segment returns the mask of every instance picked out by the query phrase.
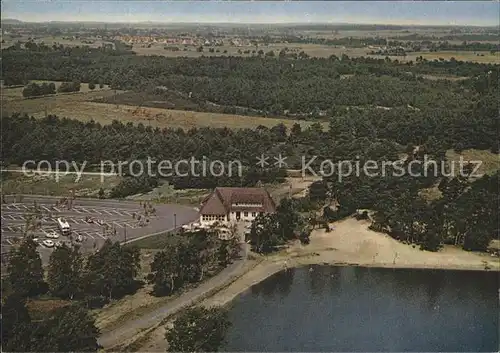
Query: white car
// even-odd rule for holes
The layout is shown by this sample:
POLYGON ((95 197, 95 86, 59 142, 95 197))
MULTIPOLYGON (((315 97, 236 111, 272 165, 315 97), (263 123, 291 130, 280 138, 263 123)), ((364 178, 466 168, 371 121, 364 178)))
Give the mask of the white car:
POLYGON ((43 240, 42 243, 45 246, 49 248, 55 247, 53 246, 55 245, 53 241, 51 240, 45 239, 47 240, 43 240))
POLYGON ((48 238, 55 239, 59 238, 59 234, 55 231, 50 231, 46 233, 46 237, 48 238))

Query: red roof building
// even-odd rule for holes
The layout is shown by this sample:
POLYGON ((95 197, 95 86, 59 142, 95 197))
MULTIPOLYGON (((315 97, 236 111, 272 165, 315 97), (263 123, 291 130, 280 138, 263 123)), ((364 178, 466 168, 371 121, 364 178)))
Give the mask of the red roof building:
POLYGON ((200 211, 200 224, 209 224, 216 221, 223 222, 246 221, 252 221, 258 214, 265 213, 275 213, 276 206, 271 196, 264 188, 249 188, 227 187, 217 187, 202 203, 200 211))

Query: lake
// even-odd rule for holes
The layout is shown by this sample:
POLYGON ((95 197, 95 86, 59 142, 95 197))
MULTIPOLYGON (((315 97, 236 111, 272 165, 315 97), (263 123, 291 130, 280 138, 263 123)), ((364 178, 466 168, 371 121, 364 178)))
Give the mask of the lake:
POLYGON ((384 351, 400 352, 407 351, 435 352, 450 351, 461 352, 498 351, 499 343, 499 274, 494 272, 369 268, 357 267, 313 266, 280 272, 254 286, 232 302, 229 313, 232 324, 227 336, 226 351, 361 351, 365 352, 384 351))

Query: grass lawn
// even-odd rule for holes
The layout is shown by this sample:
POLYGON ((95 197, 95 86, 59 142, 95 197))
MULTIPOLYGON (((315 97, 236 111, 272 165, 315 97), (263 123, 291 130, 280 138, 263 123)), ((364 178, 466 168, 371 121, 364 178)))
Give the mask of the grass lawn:
POLYGON ((162 234, 155 235, 142 239, 133 242, 124 246, 128 246, 137 247, 141 249, 163 249, 166 245, 170 243, 174 240, 175 236, 173 233, 160 233, 162 234))
POLYGON ((101 183, 101 177, 97 175, 83 175, 80 181, 75 181, 76 175, 61 176, 58 182, 55 179, 55 175, 45 176, 38 175, 32 176, 24 176, 23 174, 9 173, 9 177, 5 177, 2 181, 2 194, 32 194, 58 196, 68 196, 73 189, 76 196, 87 197, 98 197, 98 193, 101 186, 107 193, 120 182, 118 176, 106 176, 101 183))
POLYGON ((478 173, 482 174, 484 173, 490 175, 494 174, 498 170, 500 169, 500 155, 488 151, 473 149, 468 149, 470 150, 465 150, 460 153, 456 153, 456 152, 452 150, 448 150, 446 153, 447 160, 452 161, 459 162, 461 156, 464 161, 480 161, 481 165, 479 168, 478 173))
MULTIPOLYGON (((462 151, 462 153, 458 153, 452 150, 448 150, 446 153, 446 157, 448 161, 455 161, 455 172, 456 174, 460 173, 459 167, 460 157, 462 157, 464 161, 482 161, 481 165, 479 169, 476 173, 480 175, 485 174, 491 175, 500 169, 500 155, 488 151, 472 149, 462 151)), ((419 195, 424 199, 428 201, 436 200, 442 198, 442 192, 439 190, 437 184, 432 187, 423 189, 420 190, 419 195)))
MULTIPOLYGON (((44 117, 45 113, 85 121, 93 120, 102 124, 110 124, 114 119, 124 123, 131 122, 136 124, 141 123, 147 126, 163 128, 167 127, 187 129, 198 127, 210 127, 219 128, 223 127, 234 128, 255 128, 260 125, 271 127, 281 123, 290 128, 296 123, 301 124, 303 128, 310 125, 314 122, 299 120, 259 117, 255 117, 231 114, 211 113, 143 107, 140 114, 133 114, 135 106, 118 105, 105 103, 90 102, 90 100, 102 97, 112 97, 115 91, 107 89, 102 91, 84 92, 31 99, 23 99, 9 100, 2 96, 2 110, 4 114, 8 114, 17 112, 24 113, 38 117, 44 117)), ((323 124, 327 129, 327 123, 323 124)))

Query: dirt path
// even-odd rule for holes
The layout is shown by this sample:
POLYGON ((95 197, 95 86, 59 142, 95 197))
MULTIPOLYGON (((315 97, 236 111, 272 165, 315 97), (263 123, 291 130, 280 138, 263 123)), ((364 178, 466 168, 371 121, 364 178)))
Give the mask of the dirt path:
POLYGON ((128 320, 121 325, 103 333, 99 338, 98 343, 108 350, 121 346, 129 339, 134 337, 140 333, 158 324, 168 317, 174 314, 183 308, 191 305, 209 295, 215 290, 219 290, 225 285, 241 275, 244 270, 246 260, 244 256, 242 259, 235 262, 215 276, 204 282, 199 286, 188 292, 183 294, 162 306, 145 313, 139 317, 132 318, 128 320))

